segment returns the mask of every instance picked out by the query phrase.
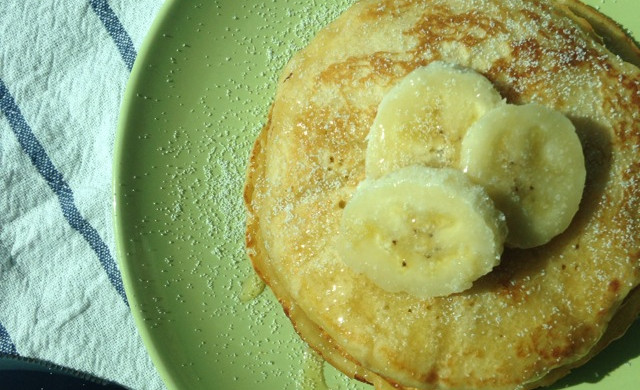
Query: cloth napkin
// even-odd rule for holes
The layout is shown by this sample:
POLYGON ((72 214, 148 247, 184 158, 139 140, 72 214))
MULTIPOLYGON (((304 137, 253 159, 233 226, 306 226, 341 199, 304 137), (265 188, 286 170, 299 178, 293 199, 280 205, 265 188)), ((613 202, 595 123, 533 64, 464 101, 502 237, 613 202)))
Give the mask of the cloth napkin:
POLYGON ((0 354, 39 360, 80 371, 134 389, 160 389, 164 387, 143 345, 132 318, 115 257, 111 182, 113 149, 121 100, 137 53, 154 17, 162 4, 162 0, 2 0, 0 8, 0 354))

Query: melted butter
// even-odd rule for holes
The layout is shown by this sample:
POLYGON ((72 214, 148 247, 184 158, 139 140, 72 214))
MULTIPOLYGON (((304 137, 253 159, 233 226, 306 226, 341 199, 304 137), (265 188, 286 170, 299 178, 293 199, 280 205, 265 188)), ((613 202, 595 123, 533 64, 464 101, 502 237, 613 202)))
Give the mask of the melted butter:
POLYGON ((297 390, 329 390, 324 377, 324 361, 320 355, 310 348, 308 347, 304 350, 302 366, 300 373, 300 377, 296 387, 297 390))
POLYGON ((264 290, 265 284, 259 276, 258 276, 253 270, 244 281, 239 295, 239 299, 243 302, 247 302, 254 299, 261 294, 264 290))

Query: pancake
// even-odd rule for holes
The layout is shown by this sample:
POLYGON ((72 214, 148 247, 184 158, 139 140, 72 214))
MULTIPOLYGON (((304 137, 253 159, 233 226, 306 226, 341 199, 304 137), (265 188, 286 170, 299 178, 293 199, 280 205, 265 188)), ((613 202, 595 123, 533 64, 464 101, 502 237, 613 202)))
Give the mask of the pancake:
POLYGON ((247 250, 256 271, 271 288, 303 339, 346 375, 374 384, 377 389, 527 389, 551 383, 587 360, 626 330, 640 309, 640 226, 639 222, 640 180, 640 71, 636 65, 639 51, 618 27, 592 9, 574 1, 462 0, 404 1, 363 1, 358 2, 323 30, 307 47, 295 55, 283 70, 268 120, 256 141, 249 164, 244 196, 247 209, 247 250), (439 60, 471 68, 487 77, 510 104, 538 103, 564 113, 575 126, 584 151, 587 176, 582 202, 569 228, 546 245, 528 249, 506 249, 499 265, 464 292, 441 297, 419 299, 408 294, 387 292, 345 265, 335 251, 342 212, 363 177, 368 133, 383 95, 412 70, 439 60))

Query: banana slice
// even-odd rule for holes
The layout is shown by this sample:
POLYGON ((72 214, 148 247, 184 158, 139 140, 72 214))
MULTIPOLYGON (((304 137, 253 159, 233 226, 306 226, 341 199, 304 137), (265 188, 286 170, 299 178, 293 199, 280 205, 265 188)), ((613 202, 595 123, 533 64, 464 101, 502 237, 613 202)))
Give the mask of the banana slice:
POLYGON ((372 178, 376 178, 401 167, 417 164, 436 167, 451 166, 457 165, 459 154, 459 144, 469 126, 488 111, 504 103, 502 98, 489 80, 472 70, 441 62, 434 62, 425 67, 418 68, 409 74, 387 93, 380 104, 368 137, 368 145, 366 157, 366 176, 372 178))
POLYGON ((509 231, 506 244, 513 247, 528 248, 544 244, 567 228, 578 209, 584 188, 586 173, 583 153, 580 141, 570 120, 558 112, 537 104, 520 105, 505 105, 488 113, 471 126, 462 142, 461 153, 461 164, 463 171, 471 177, 473 181, 485 187, 498 208, 505 214, 509 231))
POLYGON ((358 187, 354 195, 345 207, 341 222, 341 234, 337 247, 342 260, 355 271, 362 273, 381 288, 393 292, 403 291, 421 298, 441 296, 462 291, 472 286, 473 281, 490 271, 499 262, 506 231, 504 216, 497 210, 482 187, 474 184, 461 171, 449 168, 432 168, 421 166, 410 166, 395 171, 378 179, 366 179, 358 187))

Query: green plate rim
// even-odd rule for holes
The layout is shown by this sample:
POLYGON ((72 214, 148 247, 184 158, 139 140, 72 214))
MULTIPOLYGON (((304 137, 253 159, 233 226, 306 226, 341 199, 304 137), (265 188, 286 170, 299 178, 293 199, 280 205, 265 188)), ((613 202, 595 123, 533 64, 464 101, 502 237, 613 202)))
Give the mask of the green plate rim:
POLYGON ((122 276, 125 291, 137 330, 152 361, 164 383, 170 388, 177 388, 177 384, 174 380, 166 361, 159 352, 149 329, 146 325, 142 315, 137 297, 140 293, 139 286, 133 280, 132 276, 134 266, 133 262, 127 260, 129 256, 125 252, 125 246, 124 241, 128 238, 122 235, 123 226, 126 222, 119 211, 119 203, 122 198, 122 192, 120 184, 127 173, 126 168, 122 162, 126 139, 123 136, 133 115, 133 102, 140 87, 141 81, 141 76, 144 72, 154 45, 159 38, 160 31, 170 16, 175 7, 179 5, 179 0, 166 0, 160 8, 149 29, 139 50, 130 75, 121 104, 116 133, 116 138, 114 146, 113 173, 112 187, 113 191, 113 215, 117 260, 122 276))

